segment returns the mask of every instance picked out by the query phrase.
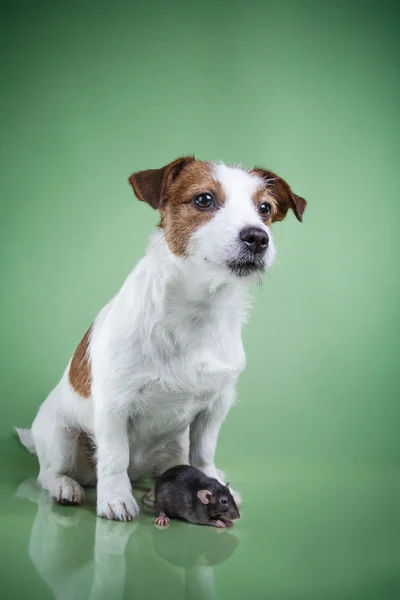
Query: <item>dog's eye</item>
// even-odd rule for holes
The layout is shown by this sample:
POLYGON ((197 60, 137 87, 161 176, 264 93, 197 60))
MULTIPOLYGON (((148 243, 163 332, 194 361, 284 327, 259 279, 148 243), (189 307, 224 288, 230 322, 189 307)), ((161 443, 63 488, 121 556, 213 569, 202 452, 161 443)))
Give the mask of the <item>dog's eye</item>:
POLYGON ((265 217, 269 217, 271 210, 271 206, 269 203, 265 202, 261 204, 259 209, 261 214, 265 217))
POLYGON ((227 504, 227 500, 224 498, 222 498, 220 502, 222 503, 220 504, 227 504))
POLYGON ((193 203, 197 208, 202 209, 207 209, 212 207, 216 205, 215 204, 214 199, 212 195, 208 193, 202 193, 194 197, 193 202, 193 203))

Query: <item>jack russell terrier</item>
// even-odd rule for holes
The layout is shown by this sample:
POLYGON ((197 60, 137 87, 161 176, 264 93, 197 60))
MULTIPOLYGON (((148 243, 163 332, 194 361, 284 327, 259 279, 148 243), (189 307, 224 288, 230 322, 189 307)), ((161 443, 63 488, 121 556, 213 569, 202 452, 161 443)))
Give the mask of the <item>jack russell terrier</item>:
POLYGON ((140 477, 153 476, 175 465, 188 463, 224 483, 226 478, 213 462, 220 428, 234 402, 236 382, 245 365, 241 331, 247 315, 251 287, 274 261, 275 249, 270 228, 273 222, 283 220, 290 208, 300 222, 307 202, 293 192, 285 180, 262 168, 250 170, 183 156, 162 168, 135 173, 128 179, 137 198, 160 212, 161 220, 151 237, 146 254, 129 275, 118 293, 99 313, 79 344, 60 381, 40 407, 31 429, 17 429, 21 442, 38 457, 40 465, 39 482, 59 504, 78 504, 84 500, 84 486, 97 484, 97 514, 104 518, 127 521, 139 514, 139 507, 132 494, 130 483, 140 477))

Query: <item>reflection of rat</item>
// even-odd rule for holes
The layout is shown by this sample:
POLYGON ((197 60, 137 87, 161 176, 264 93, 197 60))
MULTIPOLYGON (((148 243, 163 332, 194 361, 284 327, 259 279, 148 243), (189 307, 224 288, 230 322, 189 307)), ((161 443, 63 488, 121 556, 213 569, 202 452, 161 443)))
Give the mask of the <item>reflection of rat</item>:
POLYGON ((153 490, 148 490, 143 499, 145 504, 152 507, 156 507, 159 513, 154 522, 159 527, 167 527, 170 522, 169 517, 182 519, 196 524, 209 525, 222 528, 233 526, 232 520, 240 518, 239 510, 229 489, 229 483, 225 486, 215 479, 208 477, 198 469, 187 465, 180 465, 169 469, 155 479, 155 501, 149 500, 153 490))
POLYGON ((153 538, 154 550, 158 556, 172 565, 186 569, 192 569, 196 567, 212 567, 221 564, 230 559, 237 549, 239 545, 239 540, 234 534, 233 528, 225 531, 221 530, 209 531, 209 527, 188 527, 190 528, 181 527, 171 528, 168 536, 159 535, 155 529, 153 538), (220 531, 224 531, 223 535, 219 535, 220 531))

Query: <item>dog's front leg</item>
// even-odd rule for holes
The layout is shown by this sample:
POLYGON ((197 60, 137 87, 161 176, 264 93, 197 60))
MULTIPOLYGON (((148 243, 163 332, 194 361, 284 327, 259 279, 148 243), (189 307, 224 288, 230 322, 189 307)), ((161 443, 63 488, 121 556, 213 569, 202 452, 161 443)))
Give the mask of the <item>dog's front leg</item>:
POLYGON ((131 485, 128 475, 129 455, 129 447, 127 427, 128 421, 128 416, 126 408, 118 402, 95 395, 94 399, 95 409, 95 437, 97 449, 97 514, 105 518, 123 521, 129 521, 139 514, 139 507, 132 494, 131 485))
MULTIPOLYGON (((234 401, 235 393, 235 388, 233 384, 226 387, 210 405, 209 407, 198 413, 190 427, 190 464, 199 469, 208 476, 216 479, 225 484, 225 476, 223 472, 216 468, 214 461, 216 446, 221 425, 224 421, 234 401)), ((236 502, 240 504, 240 497, 238 493, 231 490, 236 502)))

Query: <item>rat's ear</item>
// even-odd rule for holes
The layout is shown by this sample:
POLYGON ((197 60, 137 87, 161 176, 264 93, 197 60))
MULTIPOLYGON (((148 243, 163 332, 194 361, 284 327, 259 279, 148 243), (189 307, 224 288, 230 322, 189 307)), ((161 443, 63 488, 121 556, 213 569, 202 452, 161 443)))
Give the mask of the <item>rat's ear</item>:
POLYGON ((212 497, 212 492, 208 491, 210 490, 203 489, 203 490, 198 491, 197 495, 203 504, 209 504, 212 497))
POLYGON ((289 185, 281 178, 272 172, 261 168, 256 168, 251 171, 263 179, 264 179, 267 185, 278 204, 278 213, 273 217, 273 221, 280 221, 284 219, 289 208, 292 209, 297 219, 301 222, 304 211, 307 203, 305 199, 293 193, 289 185))
POLYGON ((153 169, 137 172, 130 176, 129 181, 138 199, 147 203, 155 209, 159 209, 164 199, 165 193, 168 187, 179 174, 183 168, 195 160, 193 156, 179 158, 165 166, 159 169, 153 169))
POLYGON ((226 483, 225 487, 229 489, 230 488, 230 484, 228 483, 226 483))

